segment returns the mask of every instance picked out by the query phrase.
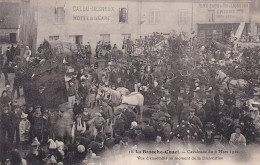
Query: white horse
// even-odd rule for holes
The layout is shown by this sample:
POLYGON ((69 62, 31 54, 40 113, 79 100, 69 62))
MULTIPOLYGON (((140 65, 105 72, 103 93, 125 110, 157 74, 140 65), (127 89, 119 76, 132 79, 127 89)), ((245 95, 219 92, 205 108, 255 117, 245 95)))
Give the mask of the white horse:
MULTIPOLYGON (((97 96, 96 94, 96 99, 99 100, 102 98, 104 98, 104 94, 106 93, 103 93, 109 89, 105 87, 100 87, 99 89, 98 87, 97 96)), ((130 94, 130 92, 127 88, 121 87, 118 88, 114 91, 117 91, 119 95, 120 94, 121 96, 125 96, 130 94)))
POLYGON ((248 82, 246 80, 242 79, 233 79, 227 76, 223 71, 219 70, 216 73, 216 77, 215 77, 216 79, 221 81, 223 86, 227 89, 233 88, 234 89, 243 89, 247 87, 248 86, 248 82))
POLYGON ((140 109, 140 117, 142 121, 143 108, 144 102, 144 97, 141 93, 137 92, 133 92, 127 95, 123 95, 117 90, 115 90, 108 88, 103 87, 101 90, 103 90, 104 94, 102 95, 104 100, 110 102, 113 107, 116 107, 121 106, 122 108, 122 104, 124 105, 128 105, 141 108, 140 109))

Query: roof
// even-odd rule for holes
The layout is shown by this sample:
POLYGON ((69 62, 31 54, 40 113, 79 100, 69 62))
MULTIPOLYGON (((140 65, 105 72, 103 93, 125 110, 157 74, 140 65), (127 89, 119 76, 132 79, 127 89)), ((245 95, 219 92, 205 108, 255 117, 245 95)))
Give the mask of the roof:
POLYGON ((0 2, 0 29, 17 29, 19 25, 20 10, 20 4, 18 3, 0 2))

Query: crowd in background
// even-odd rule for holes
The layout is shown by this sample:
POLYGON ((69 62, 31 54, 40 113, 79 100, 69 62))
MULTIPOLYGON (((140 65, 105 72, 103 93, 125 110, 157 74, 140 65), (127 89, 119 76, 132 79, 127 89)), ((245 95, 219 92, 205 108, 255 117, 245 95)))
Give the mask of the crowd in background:
MULTIPOLYGON (((1 158, 3 164, 24 164, 25 160, 29 164, 56 164, 97 163, 109 164, 109 157, 115 155, 119 156, 124 154, 124 151, 149 146, 159 149, 171 149, 169 144, 178 145, 185 147, 200 148, 204 146, 225 149, 229 147, 240 149, 250 144, 259 146, 260 130, 260 121, 259 106, 260 102, 259 55, 260 51, 259 47, 234 50, 228 50, 213 42, 209 44, 190 47, 188 42, 183 40, 181 35, 171 35, 167 37, 159 33, 132 41, 130 38, 124 41, 125 54, 112 52, 119 52, 116 44, 112 49, 110 43, 106 43, 102 46, 101 42, 97 43, 96 54, 96 59, 91 62, 91 47, 80 47, 77 55, 87 59, 86 64, 79 68, 74 67, 67 63, 66 84, 68 104, 58 109, 47 109, 38 104, 31 104, 20 106, 14 104, 14 91, 17 90, 17 97, 20 98, 19 85, 15 85, 19 79, 14 79, 12 92, 7 75, 6 88, 2 93, 0 100, 1 104, 1 158), (100 86, 114 89, 125 87, 131 92, 140 92, 144 97, 144 120, 139 120, 137 113, 137 108, 129 107, 114 111, 114 107, 105 101, 95 99, 100 86), (229 78, 234 80, 243 79, 248 83, 244 86, 234 85, 225 79, 229 78), (98 60, 100 57, 105 58, 106 67, 100 72, 98 60), (226 77, 217 78, 218 69, 226 73, 226 77), (142 53, 135 53, 135 48, 142 48, 142 53), (27 151, 25 155, 21 155, 20 151, 27 151), (72 109, 72 114, 68 113, 68 109, 72 109)), ((7 63, 13 61, 18 54, 14 53, 19 47, 6 50, 7 63)), ((28 47, 23 57, 28 61, 32 55, 28 47)))

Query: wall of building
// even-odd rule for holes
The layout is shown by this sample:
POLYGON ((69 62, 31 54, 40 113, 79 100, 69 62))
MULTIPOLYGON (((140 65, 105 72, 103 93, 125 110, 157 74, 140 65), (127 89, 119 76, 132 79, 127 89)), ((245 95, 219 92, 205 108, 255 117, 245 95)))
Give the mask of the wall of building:
POLYGON ((190 2, 186 2, 176 1, 178 2, 166 1, 162 2, 158 1, 156 2, 146 1, 142 3, 142 21, 144 22, 142 25, 142 34, 144 35, 148 35, 149 33, 158 32, 168 33, 174 30, 179 31, 190 32, 192 27, 191 28, 192 22, 192 3, 190 2), (159 12, 159 16, 158 23, 151 22, 151 15, 154 10, 159 12))
POLYGON ((0 43, 19 42, 19 35, 20 21, 19 23, 20 17, 20 8, 21 10, 20 1, 18 0, 12 0, 8 1, 4 0, 0 0, 0 43), (10 33, 15 33, 15 39, 14 37, 11 42, 10 38, 10 33))
POLYGON ((78 0, 70 1, 62 0, 52 1, 46 0, 49 2, 38 0, 38 10, 37 43, 38 46, 44 39, 49 40, 49 36, 59 36, 59 41, 67 41, 74 42, 71 36, 79 35, 83 36, 82 44, 87 44, 89 41, 94 49, 96 42, 103 39, 100 38, 100 34, 110 34, 110 38, 111 44, 117 44, 118 48, 122 47, 124 37, 121 34, 131 34, 131 38, 139 38, 140 35, 143 36, 151 34, 154 32, 161 32, 168 33, 174 30, 181 31, 190 32, 191 28, 192 4, 185 1, 171 1, 169 0, 161 2, 155 1, 143 1, 135 0, 131 1, 123 0, 113 0, 109 1, 101 0, 96 1, 88 0, 78 0), (65 5, 65 21, 61 24, 56 23, 55 18, 55 8, 64 7, 65 5), (120 8, 126 8, 127 10, 128 19, 127 23, 119 23, 119 12, 120 8), (155 10, 159 11, 158 23, 151 23, 151 12, 155 10), (180 21, 180 17, 184 17, 181 24, 180 21))
POLYGON ((49 36, 59 36, 59 41, 69 41, 73 42, 73 36, 78 35, 82 35, 83 37, 82 44, 87 44, 89 41, 94 49, 96 42, 103 39, 101 39, 100 34, 110 34, 110 38, 111 44, 117 43, 119 47, 123 40, 122 34, 131 34, 131 38, 137 38, 139 28, 138 23, 139 16, 137 11, 139 6, 135 1, 109 1, 109 3, 106 1, 84 1, 80 0, 70 1, 62 1, 60 0, 56 2, 51 0, 48 4, 46 1, 39 1, 38 8, 37 45, 39 45, 44 39, 49 40, 49 36), (65 18, 64 23, 60 23, 60 24, 55 21, 55 8, 65 7, 65 18), (119 8, 128 8, 128 19, 127 23, 119 23, 119 8))
POLYGON ((249 23, 250 21, 250 0, 238 1, 235 0, 223 1, 214 0, 216 1, 211 1, 207 0, 209 1, 203 1, 194 3, 195 12, 194 13, 195 17, 195 22, 199 23, 200 24, 221 23, 237 23, 244 22, 249 23), (212 21, 212 17, 214 17, 213 19, 212 21))
POLYGON ((231 23, 250 22, 249 11, 250 9, 249 0, 164 0, 160 1, 152 0, 95 0, 97 1, 89 0, 30 0, 30 3, 35 3, 29 8, 34 8, 30 16, 32 21, 28 24, 31 28, 27 30, 27 34, 31 35, 34 44, 36 48, 42 43, 44 39, 49 40, 58 36, 58 41, 75 42, 75 36, 78 35, 82 36, 82 44, 90 43, 94 50, 97 41, 102 41, 101 34, 110 34, 110 40, 112 45, 115 44, 121 49, 124 37, 122 34, 131 34, 131 38, 137 38, 151 34, 154 32, 159 32, 168 33, 172 31, 185 31, 188 38, 190 34, 191 29, 197 31, 197 24, 212 24, 216 23, 220 24, 231 23), (127 8, 127 23, 119 23, 119 12, 121 8, 127 8), (64 23, 57 23, 56 17, 59 7, 64 8, 65 12, 64 23), (210 11, 214 11, 214 21, 209 20, 210 11), (35 27, 30 25, 37 23, 35 27))
POLYGON ((0 42, 3 43, 3 42, 8 43, 10 40, 10 33, 16 33, 16 39, 19 43, 19 34, 18 29, 0 29, 0 42))

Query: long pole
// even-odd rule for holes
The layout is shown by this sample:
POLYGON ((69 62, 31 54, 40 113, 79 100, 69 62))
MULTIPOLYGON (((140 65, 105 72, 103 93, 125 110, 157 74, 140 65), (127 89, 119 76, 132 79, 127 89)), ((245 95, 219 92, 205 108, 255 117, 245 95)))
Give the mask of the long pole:
POLYGON ((194 0, 192 0, 192 15, 191 26, 191 30, 193 27, 193 6, 194 0))
POLYGON ((139 6, 140 12, 140 20, 139 24, 140 22, 140 26, 139 29, 140 27, 139 32, 139 38, 142 34, 142 0, 140 0, 140 8, 139 6))
MULTIPOLYGON (((194 0, 192 0, 192 8, 191 21, 191 33, 192 35, 193 29, 193 13, 194 15, 193 11, 194 13, 193 8, 194 0)), ((191 34, 190 42, 191 45, 190 46, 192 51, 193 44, 193 40, 192 36, 191 34)), ((191 51, 190 50, 190 52, 191 52, 191 51)))

